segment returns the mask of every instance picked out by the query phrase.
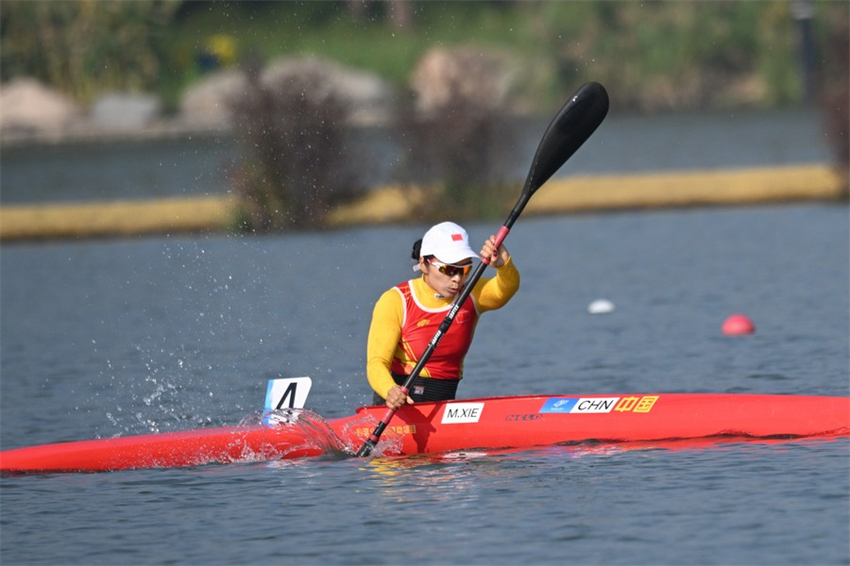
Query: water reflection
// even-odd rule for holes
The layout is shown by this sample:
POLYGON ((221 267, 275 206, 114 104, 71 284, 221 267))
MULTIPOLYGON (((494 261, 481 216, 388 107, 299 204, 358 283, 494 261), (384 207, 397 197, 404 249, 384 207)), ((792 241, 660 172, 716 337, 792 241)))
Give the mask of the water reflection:
POLYGON ((836 441, 846 441, 846 436, 813 439, 785 438, 762 438, 744 439, 734 436, 717 436, 695 439, 678 439, 647 442, 626 442, 620 443, 586 442, 529 449, 476 450, 400 457, 378 457, 370 460, 360 467, 376 485, 382 496, 398 503, 450 503, 454 506, 466 505, 480 498, 483 492, 502 491, 514 492, 522 489, 523 485, 544 483, 579 484, 593 480, 590 471, 596 460, 612 461, 627 455, 627 462, 635 463, 633 457, 663 451, 698 454, 707 452, 749 450, 759 447, 806 444, 815 445, 836 441))
POLYGON ((486 469, 472 464, 487 453, 468 452, 406 457, 381 457, 372 459, 362 467, 376 484, 383 497, 399 503, 436 502, 450 502, 453 506, 466 505, 478 498, 476 490, 486 469))

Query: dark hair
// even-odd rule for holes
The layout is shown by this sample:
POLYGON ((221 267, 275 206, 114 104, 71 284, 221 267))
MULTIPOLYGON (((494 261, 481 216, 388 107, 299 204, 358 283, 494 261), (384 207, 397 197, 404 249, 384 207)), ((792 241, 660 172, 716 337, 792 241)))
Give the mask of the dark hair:
POLYGON ((422 242, 422 238, 413 243, 413 246, 411 256, 412 259, 418 262, 420 258, 420 254, 422 242))

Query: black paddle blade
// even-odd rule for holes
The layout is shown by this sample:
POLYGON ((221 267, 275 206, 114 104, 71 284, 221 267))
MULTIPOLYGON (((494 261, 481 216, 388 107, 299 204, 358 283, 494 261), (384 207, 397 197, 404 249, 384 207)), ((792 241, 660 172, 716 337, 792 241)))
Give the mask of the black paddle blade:
POLYGON ((529 197, 553 175, 579 148, 589 138, 602 122, 608 112, 609 100, 606 89, 598 82, 591 82, 582 86, 569 101, 565 103, 548 127, 538 147, 523 191, 529 197))

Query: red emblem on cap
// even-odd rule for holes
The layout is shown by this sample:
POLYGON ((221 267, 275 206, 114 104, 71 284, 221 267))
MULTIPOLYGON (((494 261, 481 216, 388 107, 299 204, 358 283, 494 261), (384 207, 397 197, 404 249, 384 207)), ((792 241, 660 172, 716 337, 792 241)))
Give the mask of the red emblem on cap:
POLYGON ((451 238, 452 238, 453 241, 462 241, 463 239, 463 238, 462 234, 452 234, 451 238))

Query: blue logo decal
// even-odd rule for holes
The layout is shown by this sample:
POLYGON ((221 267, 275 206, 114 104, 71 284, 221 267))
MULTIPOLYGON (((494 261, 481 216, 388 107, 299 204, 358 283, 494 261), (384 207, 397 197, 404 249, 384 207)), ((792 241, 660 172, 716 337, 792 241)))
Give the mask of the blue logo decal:
POLYGON ((578 398, 549 398, 538 412, 543 413, 570 413, 571 411, 578 401, 578 398))

